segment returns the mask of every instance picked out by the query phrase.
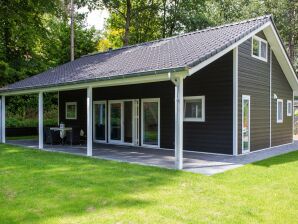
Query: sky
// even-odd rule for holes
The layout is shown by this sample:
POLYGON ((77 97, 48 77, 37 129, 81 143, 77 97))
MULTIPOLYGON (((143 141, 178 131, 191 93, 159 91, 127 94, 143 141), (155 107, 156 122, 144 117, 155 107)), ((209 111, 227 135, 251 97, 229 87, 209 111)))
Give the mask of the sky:
MULTIPOLYGON (((104 24, 105 20, 109 15, 108 11, 106 10, 94 10, 90 12, 89 12, 87 17, 87 21, 86 22, 88 27, 94 26, 97 30, 102 30, 104 28, 104 24)), ((83 7, 85 8, 80 8, 78 11, 82 13, 84 12, 88 12, 88 11, 87 7, 83 7)))

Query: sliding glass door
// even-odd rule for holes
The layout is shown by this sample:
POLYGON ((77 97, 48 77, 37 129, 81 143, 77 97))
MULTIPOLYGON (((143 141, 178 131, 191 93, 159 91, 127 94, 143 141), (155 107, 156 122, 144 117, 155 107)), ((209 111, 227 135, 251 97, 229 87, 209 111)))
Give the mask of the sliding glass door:
POLYGON ((109 142, 113 143, 122 144, 132 144, 137 145, 138 143, 138 100, 120 100, 114 101, 109 101, 109 142))
POLYGON ((143 99, 142 102, 142 145, 147 146, 154 146, 159 147, 160 145, 160 110, 159 99, 143 99))
POLYGON ((110 111, 109 122, 109 139, 111 142, 116 141, 121 141, 122 139, 122 128, 123 112, 122 114, 123 103, 121 102, 110 102, 109 113, 110 111))
POLYGON ((125 143, 133 143, 133 101, 124 101, 124 109, 123 107, 124 115, 124 122, 123 126, 124 130, 124 135, 123 139, 125 143))
POLYGON ((105 142, 106 140, 106 129, 107 131, 106 122, 106 102, 104 101, 96 101, 94 102, 93 111, 93 122, 94 126, 93 133, 93 137, 95 142, 105 142))

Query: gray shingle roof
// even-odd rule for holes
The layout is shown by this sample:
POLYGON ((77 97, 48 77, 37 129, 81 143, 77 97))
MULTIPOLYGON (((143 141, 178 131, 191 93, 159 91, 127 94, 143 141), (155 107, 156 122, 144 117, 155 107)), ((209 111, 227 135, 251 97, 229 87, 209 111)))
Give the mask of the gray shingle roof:
POLYGON ((202 62, 218 52, 223 50, 240 39, 261 26, 271 20, 271 16, 264 16, 244 21, 206 29, 163 39, 122 48, 97 54, 84 56, 72 62, 67 63, 46 71, 42 73, 23 80, 7 86, 0 90, 1 91, 11 91, 30 88, 37 88, 83 82, 89 82, 97 80, 116 78, 120 76, 130 75, 140 73, 157 72, 163 70, 175 70, 190 68, 202 62))

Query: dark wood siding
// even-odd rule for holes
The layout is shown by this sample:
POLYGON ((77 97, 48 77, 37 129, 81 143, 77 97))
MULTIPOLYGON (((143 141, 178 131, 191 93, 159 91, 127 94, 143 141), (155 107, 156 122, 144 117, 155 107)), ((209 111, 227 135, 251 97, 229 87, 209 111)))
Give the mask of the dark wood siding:
MULTIPOLYGON (((141 98, 160 98, 160 147, 165 148, 174 148, 174 95, 175 91, 174 84, 169 81, 153 83, 131 85, 127 86, 106 87, 102 88, 93 88, 93 101, 106 100, 115 100, 136 99, 140 99, 140 108, 139 112, 140 120, 141 122, 141 98)), ((140 132, 139 135, 141 140, 141 128, 139 128, 140 132)))
MULTIPOLYGON (((231 52, 206 67, 192 76, 185 79, 184 86, 184 90, 185 96, 193 96, 204 95, 206 98, 206 122, 184 122, 184 149, 189 150, 228 154, 232 154, 232 58, 232 54, 231 52)), ((108 100, 134 99, 151 98, 160 98, 160 134, 160 146, 163 148, 174 148, 174 95, 175 91, 173 83, 169 81, 162 82, 111 87, 97 88, 93 88, 93 101, 108 100)), ((86 131, 86 90, 78 90, 74 91, 60 92, 60 120, 65 122, 67 126, 78 126, 83 127, 86 131), (65 102, 78 102, 78 120, 65 120, 65 102)), ((141 120, 141 100, 140 102, 140 122, 141 120)))
POLYGON ((272 146, 289 143, 292 142, 293 136, 292 128, 293 116, 287 116, 287 100, 293 100, 293 92, 280 66, 275 56, 273 54, 272 61, 272 116, 272 146), (277 100, 273 96, 275 93, 278 98, 283 100, 283 123, 277 123, 276 113, 277 109, 277 100))
POLYGON ((87 133, 87 127, 86 129, 87 119, 87 112, 86 114, 87 108, 87 100, 86 102, 87 95, 87 91, 85 90, 75 90, 73 91, 67 91, 59 92, 59 103, 60 107, 59 112, 59 120, 60 122, 64 122, 66 126, 79 127, 84 130, 85 133, 87 133), (67 102, 77 102, 77 119, 75 120, 70 120, 66 119, 65 112, 65 103, 67 102))
MULTIPOLYGON (((238 119, 238 151, 240 155, 242 151, 242 95, 250 95, 251 107, 250 141, 250 150, 253 151, 260 149, 266 148, 270 146, 270 76, 270 61, 269 57, 267 62, 258 59, 251 56, 252 44, 252 37, 250 39, 241 44, 238 49, 238 119)), ((265 39, 264 33, 260 33, 257 35, 264 39, 265 39)), ((269 50, 266 54, 269 56, 269 50)))
MULTIPOLYGON (((268 43, 268 61, 266 62, 262 61, 251 56, 252 38, 251 38, 239 46, 239 54, 238 87, 239 91, 238 100, 238 151, 240 155, 242 152, 242 148, 241 144, 242 138, 242 95, 251 95, 251 151, 254 151, 270 147, 270 47, 268 43)), ((272 118, 271 125, 271 130, 272 134, 271 139, 272 146, 288 143, 292 142, 292 117, 287 117, 286 110, 286 100, 292 100, 292 90, 272 51, 272 79, 271 88, 272 92, 271 113, 272 118), (276 99, 274 99, 274 94, 278 95, 278 98, 283 99, 283 110, 284 122, 281 124, 277 124, 276 119, 276 99)), ((264 33, 260 31, 257 35, 266 40, 264 33)))
POLYGON ((233 56, 232 52, 230 52, 190 77, 186 78, 184 82, 184 96, 197 96, 204 95, 206 104, 206 118, 205 122, 184 122, 184 150, 191 150, 217 153, 232 154, 232 142, 233 130, 232 126, 233 110, 233 56))

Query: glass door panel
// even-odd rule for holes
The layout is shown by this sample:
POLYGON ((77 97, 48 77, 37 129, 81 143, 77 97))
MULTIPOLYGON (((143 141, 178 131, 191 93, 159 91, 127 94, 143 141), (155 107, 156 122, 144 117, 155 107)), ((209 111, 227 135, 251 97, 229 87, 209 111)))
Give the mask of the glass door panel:
POLYGON ((119 103, 111 103, 110 106, 110 140, 115 141, 121 141, 122 123, 122 104, 121 102, 119 103))
POLYGON ((124 142, 127 143, 132 143, 133 141, 133 101, 124 101, 124 142))
POLYGON ((143 122, 142 129, 143 127, 142 134, 142 144, 145 145, 159 146, 159 101, 157 100, 144 100, 142 104, 143 108, 142 109, 142 116, 143 122))
POLYGON ((242 98, 242 151, 243 153, 248 152, 249 152, 250 148, 250 96, 243 95, 242 98))
POLYGON ((94 139, 98 141, 106 141, 106 106, 105 102, 95 102, 94 105, 94 139))

